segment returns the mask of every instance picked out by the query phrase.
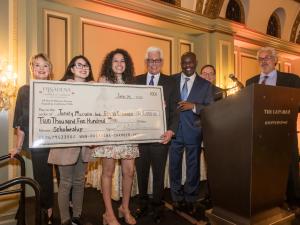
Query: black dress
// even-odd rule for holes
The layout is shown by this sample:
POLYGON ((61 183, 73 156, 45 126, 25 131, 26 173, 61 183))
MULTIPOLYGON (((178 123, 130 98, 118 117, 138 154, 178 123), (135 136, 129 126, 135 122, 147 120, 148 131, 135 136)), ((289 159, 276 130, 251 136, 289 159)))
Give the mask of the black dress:
POLYGON ((53 174, 52 165, 49 165, 48 162, 49 148, 29 148, 29 96, 30 92, 29 89, 29 85, 24 85, 19 89, 15 108, 15 112, 14 116, 13 127, 15 128, 19 127, 25 134, 24 140, 23 142, 22 149, 30 152, 32 160, 32 166, 34 179, 39 183, 41 190, 41 207, 44 209, 48 209, 53 207, 53 174))

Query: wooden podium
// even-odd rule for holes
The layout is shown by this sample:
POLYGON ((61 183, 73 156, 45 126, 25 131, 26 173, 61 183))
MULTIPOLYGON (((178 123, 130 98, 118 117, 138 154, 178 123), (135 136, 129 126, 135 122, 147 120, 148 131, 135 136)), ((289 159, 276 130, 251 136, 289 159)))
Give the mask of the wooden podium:
POLYGON ((300 104, 300 90, 292 88, 267 86, 254 84, 235 94, 215 103, 204 109, 200 116, 204 133, 204 144, 206 151, 206 158, 209 184, 213 205, 212 211, 206 214, 212 224, 237 224, 245 225, 289 224, 295 215, 278 207, 284 202, 290 161, 293 138, 297 138, 296 125, 297 116, 300 104))

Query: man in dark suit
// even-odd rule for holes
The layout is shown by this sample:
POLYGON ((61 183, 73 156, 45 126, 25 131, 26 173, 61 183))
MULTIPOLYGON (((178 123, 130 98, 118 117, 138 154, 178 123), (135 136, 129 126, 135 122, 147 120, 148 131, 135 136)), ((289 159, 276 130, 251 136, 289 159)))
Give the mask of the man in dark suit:
POLYGON ((169 161, 171 192, 174 208, 180 210, 188 210, 188 213, 192 214, 195 210, 195 203, 198 197, 200 180, 200 157, 202 137, 202 131, 200 123, 200 112, 206 105, 210 104, 213 100, 211 83, 196 74, 197 59, 195 54, 191 52, 187 52, 181 56, 181 64, 182 72, 174 75, 172 77, 176 82, 177 95, 181 97, 178 101, 178 107, 180 111, 178 128, 175 137, 171 142, 169 157, 169 161), (183 189, 182 184, 182 161, 184 149, 186 153, 186 180, 183 189))
MULTIPOLYGON (((287 87, 300 88, 300 77, 294 74, 288 73, 284 73, 276 70, 275 67, 277 63, 277 57, 275 49, 270 47, 263 47, 258 51, 257 56, 259 64, 261 69, 261 73, 251 78, 246 81, 246 86, 255 83, 276 86, 282 86, 287 87)), ((297 137, 292 140, 293 142, 292 157, 290 166, 289 175, 286 194, 286 199, 288 204, 292 207, 296 206, 300 207, 300 193, 299 170, 299 161, 298 148, 297 137)))
POLYGON ((164 188, 164 177, 169 145, 167 144, 175 133, 178 125, 178 120, 177 99, 174 95, 175 83, 170 77, 161 73, 161 69, 163 64, 163 53, 161 49, 157 47, 149 47, 146 52, 145 63, 147 67, 147 73, 136 77, 136 83, 143 85, 158 85, 163 87, 167 126, 167 131, 163 134, 161 143, 148 143, 139 145, 140 157, 136 159, 136 167, 138 180, 139 194, 139 206, 135 214, 137 218, 146 215, 149 211, 149 199, 147 195, 150 166, 151 164, 153 175, 153 197, 151 203, 151 210, 153 214, 154 223, 159 223, 162 218, 163 208, 164 204, 162 200, 164 188))

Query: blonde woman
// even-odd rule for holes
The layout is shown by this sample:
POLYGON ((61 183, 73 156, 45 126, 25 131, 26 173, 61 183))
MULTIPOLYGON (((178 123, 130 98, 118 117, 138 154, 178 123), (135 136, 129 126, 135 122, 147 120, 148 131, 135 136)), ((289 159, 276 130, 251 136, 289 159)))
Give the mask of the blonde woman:
MULTIPOLYGON (((12 158, 15 154, 19 154, 23 150, 27 151, 31 154, 32 162, 33 175, 35 180, 39 183, 41 190, 41 206, 43 210, 46 224, 52 224, 53 220, 53 179, 52 166, 47 163, 49 152, 49 148, 29 148, 29 137, 28 139, 29 131, 29 85, 24 85, 19 89, 15 108, 15 112, 14 117, 13 126, 16 130, 17 134, 17 140, 16 147, 10 150, 11 156, 12 158)), ((50 80, 52 73, 52 65, 48 57, 44 54, 41 53, 36 55, 32 56, 29 64, 32 79, 41 80, 50 80)))

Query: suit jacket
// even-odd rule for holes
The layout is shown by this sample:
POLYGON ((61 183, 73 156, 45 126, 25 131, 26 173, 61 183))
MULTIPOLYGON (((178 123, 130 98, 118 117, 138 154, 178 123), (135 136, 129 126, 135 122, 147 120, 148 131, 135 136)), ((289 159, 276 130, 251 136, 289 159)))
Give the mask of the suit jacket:
MULTIPOLYGON (((176 96, 177 92, 175 90, 176 86, 174 80, 170 78, 170 76, 165 75, 161 73, 159 78, 158 85, 163 87, 164 98, 165 102, 165 106, 167 129, 172 130, 175 134, 178 126, 178 122, 179 112, 177 108, 177 101, 178 97, 176 96)), ((139 75, 135 77, 135 83, 138 84, 142 85, 146 85, 147 79, 147 73, 145 74, 139 75)))
MULTIPOLYGON (((190 144, 200 144, 202 140, 202 133, 200 121, 200 113, 203 108, 213 102, 213 93, 212 84, 208 81, 202 78, 196 74, 196 76, 192 87, 186 102, 191 102, 195 104, 196 108, 196 112, 195 113, 191 110, 180 112, 179 117, 179 125, 182 133, 180 134, 183 136, 185 143, 190 144)), ((172 76, 176 83, 176 89, 178 98, 177 102, 181 101, 180 96, 180 91, 181 72, 172 76)))
POLYGON ((212 88, 214 101, 217 101, 222 99, 223 98, 224 90, 221 88, 213 84, 212 83, 212 88))
MULTIPOLYGON (((276 86, 290 87, 295 88, 300 88, 300 77, 294 74, 277 71, 277 77, 276 86)), ((257 75, 251 78, 246 81, 246 86, 250 85, 254 83, 258 83, 259 81, 260 75, 257 75)), ((293 149, 295 153, 296 151, 298 156, 298 147, 297 136, 296 134, 294 139, 293 137, 293 149)), ((300 113, 300 108, 299 111, 300 113)), ((298 159, 297 160, 298 162, 298 159)))
POLYGON ((74 165, 78 160, 80 153, 82 158, 83 162, 88 162, 92 160, 92 152, 93 150, 88 147, 63 147, 61 148, 54 148, 50 149, 50 152, 48 158, 48 163, 58 165, 74 165))
MULTIPOLYGON (((294 74, 277 71, 277 77, 276 86, 290 87, 299 88, 300 88, 300 77, 294 74)), ((259 83, 260 74, 251 78, 246 81, 246 86, 247 86, 253 83, 259 83)))

